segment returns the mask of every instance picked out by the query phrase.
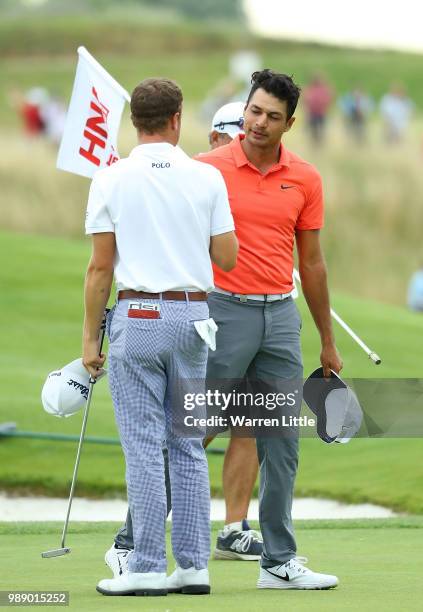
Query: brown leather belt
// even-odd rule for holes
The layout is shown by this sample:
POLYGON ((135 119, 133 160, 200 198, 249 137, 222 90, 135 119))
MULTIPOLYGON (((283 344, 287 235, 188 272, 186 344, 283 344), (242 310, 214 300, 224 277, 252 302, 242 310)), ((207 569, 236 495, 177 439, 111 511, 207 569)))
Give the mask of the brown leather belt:
POLYGON ((167 291, 160 293, 151 293, 132 290, 121 290, 118 294, 118 300, 127 299, 160 299, 174 301, 184 301, 188 298, 189 301, 207 301, 207 293, 198 291, 194 292, 174 291, 167 291))

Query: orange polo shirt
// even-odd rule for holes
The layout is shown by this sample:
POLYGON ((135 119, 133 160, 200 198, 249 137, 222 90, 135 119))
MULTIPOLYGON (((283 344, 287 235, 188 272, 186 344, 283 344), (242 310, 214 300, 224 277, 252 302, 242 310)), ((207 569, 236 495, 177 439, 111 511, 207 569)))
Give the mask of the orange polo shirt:
POLYGON ((236 268, 226 273, 213 264, 215 285, 230 292, 244 294, 267 294, 288 293, 293 289, 292 276, 294 262, 293 257, 294 239, 296 230, 320 229, 323 225, 323 198, 321 177, 313 166, 287 150, 281 145, 279 161, 263 174, 247 160, 240 141, 245 136, 236 137, 231 143, 195 157, 200 161, 208 163, 220 170, 225 181, 239 244, 239 250, 236 268))

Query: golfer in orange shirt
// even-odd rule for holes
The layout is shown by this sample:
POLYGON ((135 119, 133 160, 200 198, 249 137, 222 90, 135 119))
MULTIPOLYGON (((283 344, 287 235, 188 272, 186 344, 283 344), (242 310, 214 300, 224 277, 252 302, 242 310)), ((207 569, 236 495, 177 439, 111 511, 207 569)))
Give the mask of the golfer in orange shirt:
MULTIPOLYGON (((301 385, 303 373, 300 342, 301 318, 292 297, 293 248, 296 243, 303 292, 321 338, 320 360, 326 374, 341 371, 342 362, 336 348, 331 321, 326 268, 320 244, 320 230, 323 225, 323 202, 321 177, 313 166, 286 149, 281 143, 282 136, 292 128, 300 90, 291 77, 268 70, 253 73, 251 90, 244 111, 244 135, 238 136, 229 144, 202 155, 198 159, 219 169, 225 180, 239 244, 237 265, 229 272, 224 272, 214 265, 215 290, 208 297, 210 313, 218 325, 215 352, 208 354, 207 378, 231 387, 231 382, 247 378, 254 387, 278 390, 291 383, 301 385)), ((263 551, 257 588, 292 589, 326 589, 338 585, 337 576, 317 573, 304 566, 304 558, 296 556, 296 546, 291 517, 293 492, 298 460, 298 433, 294 426, 284 436, 261 430, 256 440, 260 469, 259 519, 263 540, 263 551)), ((216 548, 228 546, 231 533, 221 532, 216 548)), ((301 402, 299 397, 294 410, 299 413, 301 402)))

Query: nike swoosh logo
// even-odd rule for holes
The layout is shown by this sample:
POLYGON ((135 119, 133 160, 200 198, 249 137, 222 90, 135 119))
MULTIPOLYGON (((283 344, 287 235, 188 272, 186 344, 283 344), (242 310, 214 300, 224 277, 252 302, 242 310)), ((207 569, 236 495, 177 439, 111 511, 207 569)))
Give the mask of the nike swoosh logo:
POLYGON ((272 572, 267 569, 266 570, 267 572, 273 576, 277 578, 281 579, 285 581, 289 581, 290 579, 287 573, 283 576, 280 575, 272 572))
POLYGON ((284 190, 294 188, 294 186, 290 186, 284 185, 282 183, 281 188, 282 189, 284 190))

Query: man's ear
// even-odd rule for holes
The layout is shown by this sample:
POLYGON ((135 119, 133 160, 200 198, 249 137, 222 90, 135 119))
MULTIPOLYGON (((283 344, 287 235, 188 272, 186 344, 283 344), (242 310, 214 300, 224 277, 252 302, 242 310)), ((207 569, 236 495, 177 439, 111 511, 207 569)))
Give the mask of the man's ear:
POLYGON ((172 130, 176 131, 179 129, 181 121, 181 111, 179 111, 173 115, 170 119, 172 130))
POLYGON ((209 134, 209 143, 211 147, 216 146, 219 140, 219 134, 216 130, 212 130, 209 134))
POLYGON ((285 132, 288 132, 290 130, 296 119, 295 117, 291 117, 287 122, 285 132))

